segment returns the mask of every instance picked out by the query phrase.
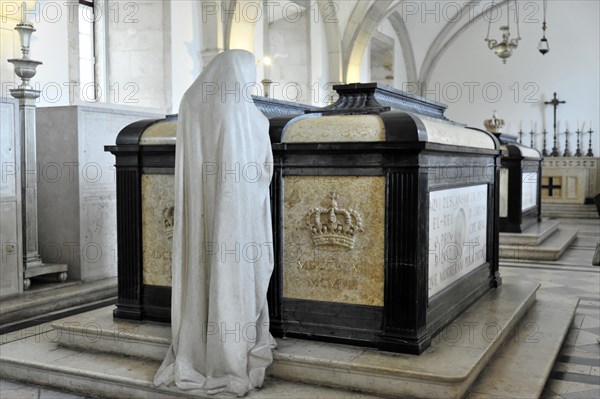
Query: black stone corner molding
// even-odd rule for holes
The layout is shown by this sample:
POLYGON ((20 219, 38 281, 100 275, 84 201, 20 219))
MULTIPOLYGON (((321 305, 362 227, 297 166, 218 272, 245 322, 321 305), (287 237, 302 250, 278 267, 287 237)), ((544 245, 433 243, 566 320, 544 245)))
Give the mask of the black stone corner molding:
POLYGON ((435 118, 446 119, 444 113, 447 108, 446 105, 438 102, 397 90, 390 86, 379 83, 352 83, 354 84, 334 85, 333 89, 338 93, 339 97, 335 103, 326 107, 314 110, 307 110, 306 113, 320 113, 324 115, 347 114, 377 114, 388 111, 392 109, 415 113, 430 116, 435 118))

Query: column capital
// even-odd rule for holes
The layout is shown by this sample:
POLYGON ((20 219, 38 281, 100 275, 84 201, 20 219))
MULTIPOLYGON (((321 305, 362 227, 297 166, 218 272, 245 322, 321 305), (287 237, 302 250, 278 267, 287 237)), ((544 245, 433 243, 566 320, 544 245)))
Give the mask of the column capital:
POLYGON ((23 88, 18 88, 16 89, 10 89, 10 92, 13 97, 19 99, 21 103, 26 102, 24 103, 30 102, 25 100, 34 100, 40 97, 41 92, 42 91, 38 90, 23 88))

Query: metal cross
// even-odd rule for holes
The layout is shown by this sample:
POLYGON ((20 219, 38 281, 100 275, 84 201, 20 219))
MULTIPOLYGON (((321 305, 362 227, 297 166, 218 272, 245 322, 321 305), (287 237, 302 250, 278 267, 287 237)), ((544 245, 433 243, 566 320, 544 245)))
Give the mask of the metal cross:
POLYGON ((567 102, 565 101, 559 101, 557 97, 557 93, 555 92, 554 91, 554 96, 552 100, 547 102, 544 102, 544 104, 549 105, 553 105, 554 109, 554 133, 556 136, 557 132, 557 108, 560 104, 564 104, 567 102))

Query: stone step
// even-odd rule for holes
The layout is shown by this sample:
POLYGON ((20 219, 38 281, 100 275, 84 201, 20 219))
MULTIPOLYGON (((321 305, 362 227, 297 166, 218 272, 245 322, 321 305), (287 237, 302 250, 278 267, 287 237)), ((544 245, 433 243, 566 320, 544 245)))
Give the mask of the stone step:
POLYGON ((470 390, 469 399, 488 397, 525 398, 536 398, 540 397, 573 319, 579 300, 571 298, 546 296, 539 297, 535 305, 519 323, 523 330, 515 330, 510 338, 482 373, 470 390))
MULTIPOLYGON (((383 352, 375 349, 296 339, 278 339, 278 347, 274 354, 274 362, 268 372, 273 378, 363 392, 374 395, 429 397, 462 397, 475 379, 522 317, 534 303, 538 284, 507 277, 500 288, 492 291, 475 304, 433 339, 432 346, 419 356, 383 352)), ((108 356, 145 359, 156 365, 163 359, 169 344, 170 327, 162 324, 145 322, 140 324, 113 320, 108 308, 61 320, 52 324, 54 342, 60 349, 91 356, 108 356)), ((8 373, 9 378, 18 378, 20 373, 12 370, 27 359, 17 356, 18 350, 11 347, 7 352, 4 347, 0 356, 3 373, 8 373)), ((24 344, 17 336, 14 342, 6 345, 18 346, 24 344)), ((36 359, 29 359, 26 366, 31 369, 35 363, 36 359)), ((152 377, 146 376, 146 385, 152 377)))
POLYGON ((117 297, 111 297, 107 299, 102 299, 98 301, 88 302, 65 308, 60 308, 60 309, 31 317, 7 323, 0 325, 0 335, 29 328, 44 323, 49 323, 53 321, 65 318, 75 314, 78 314, 113 305, 116 303, 117 297))
MULTIPOLYGON (((154 374, 160 365, 159 361, 100 353, 84 352, 62 347, 48 340, 30 337, 31 342, 26 348, 7 345, 2 346, 2 362, 0 362, 0 376, 5 379, 40 385, 88 396, 111 399, 149 399, 200 398, 198 394, 183 391, 173 388, 155 388, 152 382, 154 374), (5 357, 12 359, 4 361, 5 357)), ((251 391, 246 397, 252 399, 312 398, 335 399, 343 398, 358 399, 381 399, 380 397, 353 392, 267 378, 261 390, 251 391)), ((210 398, 223 398, 224 396, 215 395, 210 398)))
POLYGON ((563 218, 595 219, 599 219, 600 217, 594 204, 579 205, 575 204, 550 204, 542 203, 542 217, 563 218))
POLYGON ((511 233, 501 232, 499 237, 500 245, 512 245, 516 244, 523 245, 538 245, 541 243, 558 230, 560 223, 559 221, 549 220, 542 220, 542 221, 533 225, 526 229, 521 233, 511 233))
POLYGON ((558 259, 566 251, 576 238, 578 230, 573 228, 559 227, 557 231, 538 245, 524 244, 518 244, 510 245, 500 244, 499 248, 501 259, 513 262, 517 262, 525 260, 541 260, 550 261, 558 259))
POLYGON ((48 314, 56 311, 111 298, 116 298, 117 294, 117 277, 87 283, 75 282, 67 282, 60 284, 40 285, 39 288, 34 285, 30 290, 10 298, 4 299, 0 302, 0 325, 2 326, 48 314))

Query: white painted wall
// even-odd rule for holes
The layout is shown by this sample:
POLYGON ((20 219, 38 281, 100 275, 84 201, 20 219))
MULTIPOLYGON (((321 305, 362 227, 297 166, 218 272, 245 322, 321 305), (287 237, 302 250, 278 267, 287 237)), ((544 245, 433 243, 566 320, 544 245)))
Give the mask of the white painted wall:
MULTIPOLYGON (((447 116, 475 127, 483 128, 483 120, 489 118, 494 110, 507 122, 506 132, 516 134, 522 121, 524 131, 529 132, 536 123, 539 131, 546 127, 551 132, 553 115, 551 106, 544 106, 542 102, 551 100, 554 91, 558 92, 559 98, 568 102, 558 107, 558 118, 561 130, 568 126, 571 131, 575 130, 578 119, 588 129, 591 121, 595 130, 594 153, 600 156, 600 147, 598 143, 600 115, 599 91, 600 49, 598 45, 600 4, 596 1, 561 0, 548 2, 548 35, 551 51, 543 57, 536 49, 542 35, 541 26, 542 13, 529 14, 529 19, 521 23, 521 42, 505 66, 485 45, 483 39, 487 32, 487 23, 480 21, 473 26, 446 51, 432 77, 427 97, 437 99, 449 105, 447 116), (473 96, 469 96, 468 85, 474 85, 473 96), (458 97, 456 88, 463 88, 458 97)), ((498 24, 492 26, 491 37, 498 37, 498 24)), ((574 133, 570 138, 570 146, 572 150, 577 146, 574 133)), ((537 149, 542 147, 542 138, 536 137, 537 149)), ((527 135, 525 142, 530 143, 527 135)), ((564 143, 564 136, 559 141, 564 143)), ((585 138, 587 150, 587 133, 585 138)))
POLYGON ((167 109, 167 113, 177 113, 182 95, 199 75, 202 69, 201 48, 201 11, 199 2, 194 0, 178 0, 171 8, 171 52, 170 63, 172 72, 171 77, 172 93, 170 101, 171 107, 167 109))

